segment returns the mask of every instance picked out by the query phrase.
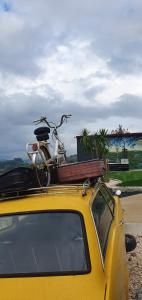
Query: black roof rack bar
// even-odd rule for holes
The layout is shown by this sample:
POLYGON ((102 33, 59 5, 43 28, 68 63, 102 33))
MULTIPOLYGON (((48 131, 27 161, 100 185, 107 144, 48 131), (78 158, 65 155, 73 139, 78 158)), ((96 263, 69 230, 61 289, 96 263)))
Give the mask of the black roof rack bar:
POLYGON ((38 188, 22 189, 15 189, 1 190, 0 193, 0 201, 8 197, 20 197, 33 194, 33 193, 36 194, 40 193, 42 190, 42 192, 46 192, 47 190, 47 188, 45 187, 38 187, 38 188))

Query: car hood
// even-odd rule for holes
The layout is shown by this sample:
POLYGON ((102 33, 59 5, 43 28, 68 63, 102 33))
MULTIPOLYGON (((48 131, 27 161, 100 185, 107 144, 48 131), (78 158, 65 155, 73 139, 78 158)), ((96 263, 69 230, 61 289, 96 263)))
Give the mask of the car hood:
POLYGON ((4 300, 58 300, 98 300, 103 300, 105 292, 105 285, 101 283, 101 281, 96 279, 91 276, 87 275, 82 275, 78 276, 69 276, 47 277, 19 278, 1 278, 0 283, 1 299, 4 300))

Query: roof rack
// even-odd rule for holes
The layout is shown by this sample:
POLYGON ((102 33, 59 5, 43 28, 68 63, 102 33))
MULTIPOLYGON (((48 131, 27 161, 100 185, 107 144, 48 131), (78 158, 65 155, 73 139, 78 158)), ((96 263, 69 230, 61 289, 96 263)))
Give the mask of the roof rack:
MULTIPOLYGON (((32 195, 42 193, 46 193, 50 191, 51 187, 55 186, 54 184, 48 187, 43 186, 39 186, 36 175, 33 169, 28 167, 19 167, 0 175, 0 202, 7 199, 20 198, 24 196, 32 195)), ((62 185, 55 185, 57 190, 58 187, 58 193, 60 187, 69 188, 70 185, 70 191, 72 186, 77 187, 77 182, 80 187, 83 183, 83 189, 82 196, 85 196, 89 186, 95 186, 98 181, 99 175, 101 174, 100 167, 103 166, 101 162, 95 160, 91 160, 86 162, 73 164, 62 165, 60 166, 59 183, 62 185), (63 176, 68 175, 67 181, 63 177, 63 176), (96 165, 96 170, 95 168, 96 165)))
POLYGON ((24 189, 25 190, 19 189, 15 189, 7 190, 0 192, 0 202, 6 200, 10 199, 14 199, 28 196, 29 195, 39 194, 39 193, 43 192, 47 192, 47 188, 45 187, 38 187, 40 188, 36 188, 24 189))
POLYGON ((11 189, 0 191, 0 202, 6 201, 9 200, 13 200, 20 199, 24 197, 32 196, 40 194, 49 194, 54 192, 59 194, 63 193, 63 189, 65 193, 65 190, 69 192, 67 193, 72 193, 75 189, 78 190, 82 189, 82 195, 83 197, 87 195, 87 190, 91 187, 95 187, 101 180, 101 178, 95 179, 89 178, 85 180, 84 183, 71 184, 58 184, 60 185, 54 184, 53 185, 46 187, 41 187, 25 189, 11 189))

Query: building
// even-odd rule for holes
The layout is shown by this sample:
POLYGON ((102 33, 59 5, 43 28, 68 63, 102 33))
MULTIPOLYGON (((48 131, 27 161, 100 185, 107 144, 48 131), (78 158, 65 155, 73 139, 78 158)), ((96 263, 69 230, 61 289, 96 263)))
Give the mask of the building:
MULTIPOLYGON (((134 133, 126 132, 124 133, 116 133, 108 134, 107 136, 109 144, 109 153, 107 158, 108 158, 110 164, 118 164, 129 165, 130 169, 138 169, 142 168, 142 132, 136 132, 134 133)), ((93 149, 92 153, 87 153, 84 149, 82 142, 81 136, 77 136, 77 153, 78 161, 83 161, 94 158, 98 159, 97 158, 96 149, 93 149)), ((90 135, 90 139, 94 139, 93 135, 90 135)))

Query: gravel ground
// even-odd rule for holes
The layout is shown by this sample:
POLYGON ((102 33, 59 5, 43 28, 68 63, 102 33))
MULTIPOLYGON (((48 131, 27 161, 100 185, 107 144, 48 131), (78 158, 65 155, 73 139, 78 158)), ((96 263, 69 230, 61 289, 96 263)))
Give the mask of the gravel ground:
POLYGON ((136 238, 137 242, 137 246, 135 250, 127 254, 128 261, 129 277, 129 300, 142 300, 142 236, 137 236, 136 238))

